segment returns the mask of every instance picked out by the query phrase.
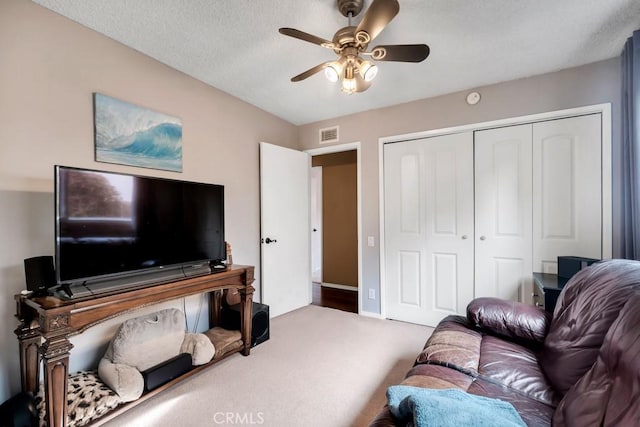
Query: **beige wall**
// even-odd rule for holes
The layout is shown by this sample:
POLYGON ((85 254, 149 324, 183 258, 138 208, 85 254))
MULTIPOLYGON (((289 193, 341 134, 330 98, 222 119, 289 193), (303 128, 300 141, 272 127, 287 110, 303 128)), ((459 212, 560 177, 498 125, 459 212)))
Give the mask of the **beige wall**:
MULTIPOLYGON (((362 301, 362 310, 374 313, 380 313, 380 295, 379 218, 379 138, 455 126, 603 103, 612 103, 613 129, 612 137, 614 172, 613 180, 614 226, 614 257, 618 252, 619 196, 620 124, 620 60, 617 58, 549 74, 477 88, 483 97, 480 103, 472 107, 465 103, 466 91, 318 122, 300 127, 300 141, 302 150, 318 148, 319 129, 340 125, 340 143, 361 142, 362 192, 362 238, 365 242, 368 236, 374 236, 376 247, 363 246, 362 272, 363 295, 368 295, 368 290, 373 289, 378 297, 374 300, 364 297, 362 301)), ((369 91, 375 91, 375 84, 369 91)))
MULTIPOLYGON (((235 262, 259 266, 259 207, 258 142, 264 141, 295 148, 297 144, 297 128, 289 123, 189 77, 131 49, 26 0, 1 0, 0 8, 0 324, 0 402, 19 391, 17 340, 13 332, 17 325, 13 295, 24 288, 23 258, 53 254, 53 165, 58 164, 224 184, 226 200, 226 238, 231 243, 235 262), (92 92, 99 92, 181 118, 183 125, 183 173, 164 172, 94 162, 92 92)), ((98 357, 94 350, 95 343, 104 344, 114 325, 107 325, 73 340, 72 370, 89 365, 98 357)), ((193 297, 184 302, 192 322, 198 309, 199 298, 193 297)), ((208 316, 202 314, 200 329, 208 316)))

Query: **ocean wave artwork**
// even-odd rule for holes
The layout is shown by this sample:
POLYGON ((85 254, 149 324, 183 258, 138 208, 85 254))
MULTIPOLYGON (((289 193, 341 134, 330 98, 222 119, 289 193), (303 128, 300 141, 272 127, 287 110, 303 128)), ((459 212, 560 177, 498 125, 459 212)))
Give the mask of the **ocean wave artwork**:
POLYGON ((125 102, 99 93, 94 93, 95 161, 121 164, 140 167, 182 172, 182 124, 180 120, 174 117, 125 102))

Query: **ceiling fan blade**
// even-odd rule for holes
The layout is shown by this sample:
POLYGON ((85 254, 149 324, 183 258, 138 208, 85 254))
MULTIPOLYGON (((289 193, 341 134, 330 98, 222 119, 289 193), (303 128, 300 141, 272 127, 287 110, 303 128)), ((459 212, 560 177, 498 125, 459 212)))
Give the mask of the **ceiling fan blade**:
POLYGON ((295 29, 291 28, 280 28, 279 31, 281 34, 285 35, 305 41, 324 47, 329 48, 333 48, 334 44, 332 42, 317 36, 295 29))
POLYGON ((399 4, 397 0, 373 0, 373 1, 360 22, 355 32, 356 38, 360 43, 365 44, 374 39, 399 12, 399 4), (362 32, 366 33, 368 37, 362 35, 362 32))
POLYGON ((415 62, 420 62, 426 59, 430 53, 430 48, 425 44, 415 44, 411 45, 380 45, 372 49, 371 55, 374 60, 381 61, 415 62))
POLYGON ((325 68, 326 68, 329 63, 330 65, 330 62, 326 62, 315 66, 304 72, 291 78, 292 83, 293 82, 298 82, 303 80, 321 71, 325 68))

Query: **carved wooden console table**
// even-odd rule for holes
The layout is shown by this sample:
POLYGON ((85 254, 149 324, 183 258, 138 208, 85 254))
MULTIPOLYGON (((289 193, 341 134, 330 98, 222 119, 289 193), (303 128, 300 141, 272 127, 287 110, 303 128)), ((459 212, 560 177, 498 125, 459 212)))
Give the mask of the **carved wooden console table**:
MULTIPOLYGON (((101 295, 97 297, 74 300, 64 300, 54 297, 31 297, 16 294, 17 316, 21 324, 15 332, 19 339, 22 390, 37 393, 39 384, 40 355, 44 365, 45 401, 48 425, 52 427, 66 426, 67 408, 66 396, 70 351, 73 347, 68 338, 96 324, 126 312, 149 305, 197 294, 208 293, 210 304, 209 322, 211 328, 219 324, 223 290, 236 289, 240 293, 242 326, 241 331, 243 345, 239 351, 249 356, 251 340, 251 314, 254 274, 254 267, 233 265, 224 271, 209 275, 101 295)), ((167 387, 154 390, 154 391, 127 405, 132 406, 167 387)), ((209 365, 205 365, 190 372, 183 377, 191 375, 209 365)), ((166 387, 180 380, 176 379, 169 383, 166 387)))

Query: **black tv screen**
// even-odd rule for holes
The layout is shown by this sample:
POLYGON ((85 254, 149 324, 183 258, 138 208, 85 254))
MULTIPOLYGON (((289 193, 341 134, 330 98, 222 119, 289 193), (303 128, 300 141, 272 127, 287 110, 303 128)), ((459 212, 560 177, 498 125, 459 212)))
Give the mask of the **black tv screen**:
POLYGON ((58 284, 71 283, 80 283, 94 279, 123 275, 193 262, 211 261, 215 262, 226 259, 226 249, 224 235, 224 186, 217 185, 147 177, 84 169, 55 166, 55 206, 56 276, 58 284))

